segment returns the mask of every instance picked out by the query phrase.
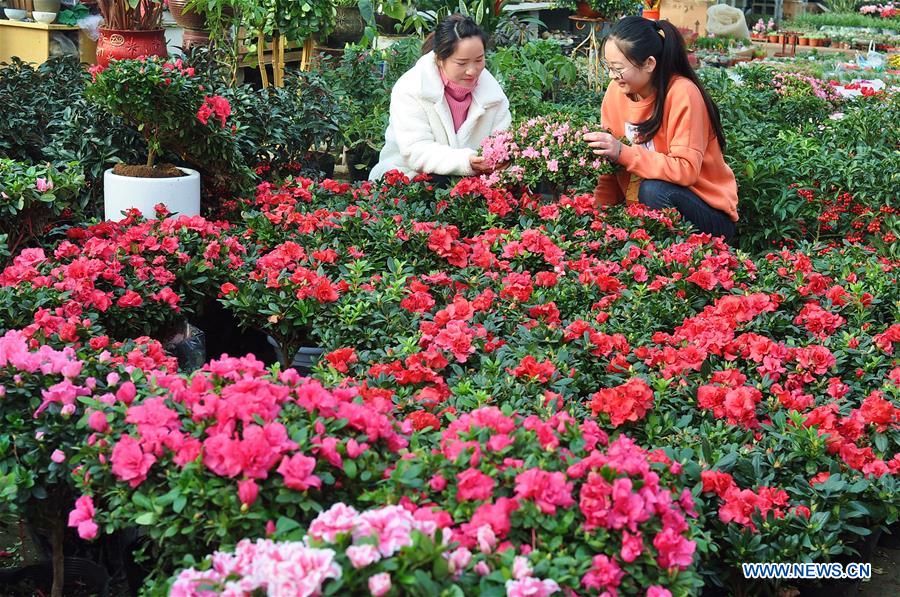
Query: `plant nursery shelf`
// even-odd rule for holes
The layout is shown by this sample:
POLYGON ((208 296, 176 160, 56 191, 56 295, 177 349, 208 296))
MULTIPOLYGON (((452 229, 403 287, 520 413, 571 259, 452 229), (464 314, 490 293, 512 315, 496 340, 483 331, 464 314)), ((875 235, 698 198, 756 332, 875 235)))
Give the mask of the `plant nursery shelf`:
POLYGON ((84 31, 77 27, 57 24, 34 23, 17 21, 0 20, 0 62, 10 62, 13 57, 17 57, 28 63, 40 64, 48 60, 50 56, 50 45, 53 33, 59 33, 78 32, 77 38, 81 62, 94 64, 96 60, 96 43, 84 31))

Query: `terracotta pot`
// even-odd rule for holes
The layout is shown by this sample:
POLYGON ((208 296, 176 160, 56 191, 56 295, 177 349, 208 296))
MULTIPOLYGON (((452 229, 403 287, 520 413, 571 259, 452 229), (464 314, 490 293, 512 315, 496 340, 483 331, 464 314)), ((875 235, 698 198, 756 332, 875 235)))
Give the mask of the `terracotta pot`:
POLYGON ((810 44, 810 39, 805 37, 800 37, 799 40, 799 45, 802 46, 809 46, 810 44))
POLYGON ((577 5, 576 12, 577 16, 587 18, 597 19, 602 17, 602 14, 598 11, 591 7, 590 3, 584 2, 578 2, 577 5))
POLYGON ((647 19, 652 20, 659 20, 660 16, 660 9, 653 10, 647 9, 642 10, 642 16, 647 19))
POLYGON ((158 56, 163 57, 167 56, 165 29, 159 29, 143 31, 127 30, 116 30, 100 28, 100 35, 97 45, 97 64, 103 67, 108 66, 110 60, 134 59, 144 56, 158 56))
POLYGON ((192 0, 169 0, 168 5, 170 13, 178 25, 185 29, 202 30, 206 28, 206 17, 192 10, 185 10, 185 6, 192 0))
POLYGON ((208 46, 210 43, 210 31, 204 30, 184 29, 181 46, 184 51, 186 51, 192 48, 208 46))
POLYGON ((768 35, 766 40, 770 43, 779 43, 779 35, 768 35))

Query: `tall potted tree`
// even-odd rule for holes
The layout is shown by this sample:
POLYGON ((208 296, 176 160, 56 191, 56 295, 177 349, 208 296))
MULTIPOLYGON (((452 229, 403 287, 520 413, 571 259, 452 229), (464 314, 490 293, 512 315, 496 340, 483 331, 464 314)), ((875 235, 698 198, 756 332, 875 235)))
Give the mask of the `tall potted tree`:
POLYGON ((97 46, 97 63, 102 67, 108 66, 110 60, 134 59, 143 56, 158 56, 163 57, 167 56, 165 32, 162 26, 163 0, 99 0, 98 4, 103 18, 103 25, 100 29, 100 35, 97 46))

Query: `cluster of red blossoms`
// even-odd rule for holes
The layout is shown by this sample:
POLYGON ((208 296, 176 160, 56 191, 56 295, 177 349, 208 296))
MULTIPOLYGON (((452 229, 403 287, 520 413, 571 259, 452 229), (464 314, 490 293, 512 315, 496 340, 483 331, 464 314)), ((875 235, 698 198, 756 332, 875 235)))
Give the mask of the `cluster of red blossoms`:
POLYGON ((639 378, 632 378, 623 385, 613 388, 604 388, 593 395, 590 403, 590 407, 595 416, 604 413, 609 416, 611 423, 615 428, 627 422, 633 422, 643 419, 646 414, 653 406, 653 391, 645 381, 639 378))
POLYGON ((231 107, 228 101, 224 97, 217 95, 205 97, 203 103, 199 108, 197 112, 197 118, 202 124, 207 125, 211 117, 215 116, 218 120, 221 128, 225 128, 227 123, 227 119, 231 114, 231 107))
POLYGON ((782 518, 789 512, 808 518, 811 511, 805 506, 790 507, 788 493, 779 489, 760 485, 756 491, 749 489, 741 489, 730 474, 719 471, 703 471, 701 474, 704 493, 716 494, 723 502, 719 509, 719 519, 725 523, 735 523, 755 531, 756 527, 751 518, 757 514, 764 520, 770 511, 777 518, 782 518))

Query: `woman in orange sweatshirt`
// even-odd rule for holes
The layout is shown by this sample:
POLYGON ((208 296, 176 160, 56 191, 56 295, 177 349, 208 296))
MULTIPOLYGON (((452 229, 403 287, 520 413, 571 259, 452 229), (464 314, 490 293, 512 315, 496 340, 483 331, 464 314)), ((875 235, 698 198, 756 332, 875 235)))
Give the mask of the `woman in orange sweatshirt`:
POLYGON ((724 160, 725 139, 717 108, 689 64, 683 38, 678 30, 668 21, 655 21, 637 17, 626 17, 616 22, 604 46, 605 66, 612 80, 605 94, 601 108, 601 125, 611 132, 586 133, 585 139, 597 154, 623 166, 617 174, 601 176, 594 194, 598 204, 614 204, 623 201, 638 201, 654 209, 674 208, 698 230, 731 240, 738 217, 737 185, 733 172, 724 160), (620 143, 621 136, 628 138, 632 145, 620 143))

